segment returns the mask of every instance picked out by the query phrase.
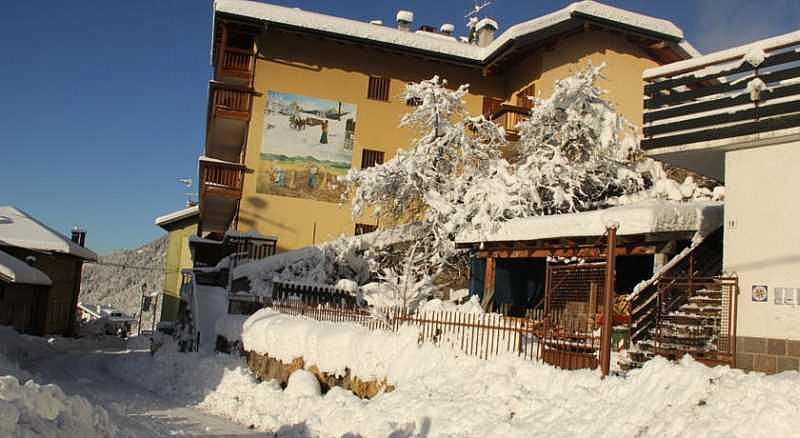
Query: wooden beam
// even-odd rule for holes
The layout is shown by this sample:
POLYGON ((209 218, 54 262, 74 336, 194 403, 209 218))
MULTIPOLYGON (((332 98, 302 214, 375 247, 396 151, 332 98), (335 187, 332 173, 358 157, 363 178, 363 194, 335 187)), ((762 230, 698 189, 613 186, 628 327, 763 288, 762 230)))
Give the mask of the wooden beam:
MULTIPOLYGON (((533 258, 556 257, 599 258, 605 257, 607 252, 605 248, 594 246, 577 246, 573 247, 534 248, 526 249, 492 249, 479 251, 475 254, 481 258, 533 258)), ((656 245, 631 245, 629 246, 617 246, 614 252, 616 256, 625 255, 646 255, 655 254, 657 251, 656 245)))
POLYGON ((488 311, 493 299, 495 291, 496 267, 496 259, 492 257, 486 257, 486 265, 484 279, 484 294, 482 302, 482 308, 486 311, 488 311))

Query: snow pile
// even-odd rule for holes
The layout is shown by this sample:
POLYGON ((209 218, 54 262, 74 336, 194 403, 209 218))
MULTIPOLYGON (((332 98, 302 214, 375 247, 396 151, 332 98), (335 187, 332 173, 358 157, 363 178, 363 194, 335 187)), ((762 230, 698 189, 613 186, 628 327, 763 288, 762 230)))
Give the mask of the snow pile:
POLYGON ((0 417, 0 437, 61 437, 65 436, 88 437, 112 437, 117 435, 118 429, 104 409, 93 405, 81 396, 68 396, 56 385, 41 385, 31 380, 33 376, 18 365, 20 360, 34 361, 54 351, 55 338, 51 343, 44 339, 21 335, 7 327, 0 327, 0 417))
POLYGON ((78 396, 67 396, 57 385, 40 385, 31 380, 21 384, 14 376, 1 376, 0 381, 0 436, 25 436, 58 437, 70 436, 83 437, 114 437, 118 431, 104 408, 92 406, 85 398, 78 396))
MULTIPOLYGON (((359 399, 349 392, 336 387, 323 395, 298 397, 283 391, 275 380, 260 383, 244 368, 241 359, 224 355, 172 354, 118 358, 120 364, 113 369, 124 378, 136 380, 162 394, 174 395, 209 411, 264 430, 274 431, 303 423, 309 436, 337 437, 342 436, 446 436, 563 437, 612 435, 622 437, 742 436, 793 436, 800 426, 800 417, 774 414, 794 411, 800 384, 800 374, 792 372, 769 376, 721 367, 708 368, 687 358, 676 364, 657 358, 646 363, 642 369, 632 371, 627 378, 611 377, 601 380, 597 371, 567 371, 505 355, 489 362, 458 355, 447 349, 417 345, 414 336, 382 334, 376 336, 344 326, 339 336, 327 338, 331 329, 320 323, 318 329, 299 329, 295 322, 274 320, 269 328, 284 331, 275 335, 272 347, 282 349, 287 356, 298 354, 340 367, 337 354, 371 364, 362 368, 381 366, 397 389, 368 400, 359 399), (371 344, 372 352, 352 350, 365 343, 371 344), (142 375, 141 368, 153 371, 142 375)), ((274 316, 261 314, 258 319, 274 316)))
POLYGON ((418 312, 457 312, 479 314, 485 313, 476 294, 469 298, 464 304, 456 304, 454 300, 448 301, 444 301, 440 299, 433 299, 422 303, 419 307, 418 312))
POLYGON ((295 371, 290 375, 284 392, 289 395, 304 397, 315 397, 321 395, 321 388, 316 376, 310 372, 302 369, 300 369, 295 371))

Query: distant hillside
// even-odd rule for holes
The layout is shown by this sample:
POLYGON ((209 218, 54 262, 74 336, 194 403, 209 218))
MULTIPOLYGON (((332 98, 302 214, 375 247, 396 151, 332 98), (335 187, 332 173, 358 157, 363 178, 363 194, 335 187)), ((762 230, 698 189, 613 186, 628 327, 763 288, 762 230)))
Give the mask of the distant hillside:
POLYGON ((116 251, 104 256, 100 256, 98 264, 85 264, 83 270, 83 277, 79 301, 91 304, 101 304, 113 306, 129 314, 138 312, 141 298, 142 284, 146 283, 148 292, 162 291, 164 276, 164 268, 167 245, 167 235, 135 249, 116 251))

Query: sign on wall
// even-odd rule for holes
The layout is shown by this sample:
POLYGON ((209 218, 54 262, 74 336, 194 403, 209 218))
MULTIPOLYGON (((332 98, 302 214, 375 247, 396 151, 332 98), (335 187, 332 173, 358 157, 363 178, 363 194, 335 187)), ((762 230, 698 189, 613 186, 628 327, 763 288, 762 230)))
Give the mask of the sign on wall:
POLYGON ((261 150, 261 160, 257 173, 257 192, 261 193, 332 202, 340 202, 343 187, 337 181, 337 176, 346 174, 351 166, 357 107, 353 104, 288 93, 269 91, 264 115, 261 150))
POLYGON ((752 301, 757 302, 767 302, 768 298, 768 287, 765 285, 752 285, 752 301))

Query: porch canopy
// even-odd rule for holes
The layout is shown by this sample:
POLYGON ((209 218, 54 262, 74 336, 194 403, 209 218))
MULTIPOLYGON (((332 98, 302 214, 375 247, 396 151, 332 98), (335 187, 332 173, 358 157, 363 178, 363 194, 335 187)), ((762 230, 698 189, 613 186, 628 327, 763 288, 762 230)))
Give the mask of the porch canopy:
POLYGON ((503 258, 516 257, 545 257, 549 256, 578 257, 602 257, 604 241, 599 240, 609 225, 616 224, 618 240, 617 254, 651 254, 656 252, 656 243, 672 240, 691 240, 696 233, 705 236, 717 229, 723 223, 723 203, 707 201, 683 202, 679 203, 655 199, 594 211, 514 219, 497 225, 491 229, 475 229, 460 233, 456 239, 456 247, 478 249, 479 255, 503 258))

